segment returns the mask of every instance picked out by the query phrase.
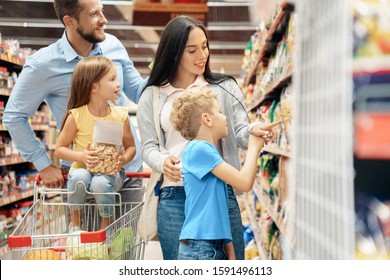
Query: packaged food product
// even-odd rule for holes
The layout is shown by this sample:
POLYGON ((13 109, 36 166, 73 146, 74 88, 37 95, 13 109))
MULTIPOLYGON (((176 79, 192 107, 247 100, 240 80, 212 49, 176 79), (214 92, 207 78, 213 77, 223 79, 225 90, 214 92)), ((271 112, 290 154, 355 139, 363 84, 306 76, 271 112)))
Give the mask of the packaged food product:
MULTIPOLYGON (((108 248, 105 243, 99 243, 95 242, 91 243, 81 243, 80 236, 78 235, 67 238, 66 243, 67 248, 66 249, 67 259, 72 260, 105 260, 109 259, 108 248)), ((74 234, 83 232, 81 231, 75 231, 74 234)))
POLYGON ((129 227, 124 227, 115 233, 110 247, 110 251, 111 259, 121 260, 125 259, 125 256, 126 252, 130 252, 133 247, 134 247, 135 243, 135 237, 133 229, 129 227))
POLYGON ((99 160, 97 164, 93 166, 87 166, 88 170, 93 173, 100 173, 108 175, 114 175, 117 171, 116 165, 119 151, 122 143, 123 131, 123 123, 119 122, 112 121, 106 120, 96 120, 94 126, 94 130, 92 140, 91 150, 96 151, 98 156, 99 160))
POLYGON ((26 260, 62 260, 62 259, 59 253, 49 249, 35 249, 31 251, 30 251, 25 255, 23 259, 26 260))
POLYGON ((115 145, 102 143, 93 143, 91 146, 91 150, 95 151, 97 152, 97 156, 99 159, 98 163, 94 166, 92 166, 88 167, 88 170, 93 173, 100 173, 109 175, 113 175, 117 172, 116 168, 116 164, 117 160, 119 147, 115 145))

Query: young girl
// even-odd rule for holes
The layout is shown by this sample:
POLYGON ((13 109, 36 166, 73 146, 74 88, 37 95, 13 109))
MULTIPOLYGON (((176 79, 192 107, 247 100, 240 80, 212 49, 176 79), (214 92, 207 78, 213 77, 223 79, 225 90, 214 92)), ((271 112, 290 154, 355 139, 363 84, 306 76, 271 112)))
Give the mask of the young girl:
MULTIPOLYGON (((69 232, 80 230, 81 222, 81 204, 85 203, 86 197, 85 188, 91 193, 112 193, 117 191, 121 188, 125 178, 125 173, 122 167, 134 158, 136 151, 133 136, 130 129, 127 109, 108 103, 117 99, 119 95, 120 85, 117 79, 117 71, 114 63, 109 58, 93 56, 81 59, 78 63, 72 76, 71 93, 67 109, 67 114, 64 119, 59 137, 56 146, 56 154, 59 158, 73 162, 69 173, 67 185, 68 194, 68 201, 71 206, 71 222, 69 226, 69 232), (86 169, 98 164, 98 158, 95 151, 90 150, 95 120, 108 120, 123 123, 123 136, 122 140, 123 148, 117 159, 116 166, 118 171, 115 175, 93 174, 86 169), (73 149, 69 148, 72 144, 73 149)), ((109 207, 99 207, 99 213, 102 219, 100 228, 104 228, 113 222, 113 209, 109 207)), ((95 195, 97 205, 115 204, 115 195, 95 195)))
POLYGON ((248 147, 245 162, 240 170, 224 161, 218 151, 217 146, 220 140, 228 136, 227 118, 222 112, 217 95, 205 87, 195 87, 188 90, 173 102, 170 119, 174 127, 186 140, 191 140, 183 152, 182 159, 182 164, 184 179, 184 187, 186 196, 185 205, 185 220, 181 232, 178 259, 192 260, 235 259, 234 249, 232 243, 232 238, 229 217, 227 183, 239 191, 247 192, 252 189, 256 173, 258 155, 265 142, 265 138, 249 135, 248 147))

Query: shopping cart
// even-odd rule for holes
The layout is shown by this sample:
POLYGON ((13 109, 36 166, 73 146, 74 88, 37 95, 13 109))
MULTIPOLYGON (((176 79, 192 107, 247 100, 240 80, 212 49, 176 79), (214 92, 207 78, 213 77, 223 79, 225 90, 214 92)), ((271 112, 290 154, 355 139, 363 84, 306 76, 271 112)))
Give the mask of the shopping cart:
MULTIPOLYGON (((115 203, 100 205, 93 200, 89 199, 83 205, 69 204, 63 199, 68 193, 66 189, 53 189, 42 186, 39 174, 35 182, 34 202, 14 231, 8 238, 8 243, 11 253, 11 259, 16 260, 28 259, 39 260, 71 260, 82 259, 105 260, 126 260, 131 259, 136 260, 143 259, 144 251, 144 244, 137 234, 137 225, 143 204, 143 198, 141 201, 123 202, 119 193, 101 194, 94 193, 94 195, 111 195, 115 197, 115 203), (70 212, 70 207, 76 207, 80 209, 82 214, 80 231, 68 232, 70 212), (109 207, 114 216, 114 222, 110 223, 105 229, 100 229, 99 207, 109 207)), ((127 172, 126 177, 131 178, 150 178, 150 172, 127 172)), ((143 186, 134 188, 126 188, 127 192, 136 192, 143 191, 143 186)), ((93 195, 86 191, 89 196, 93 195)))

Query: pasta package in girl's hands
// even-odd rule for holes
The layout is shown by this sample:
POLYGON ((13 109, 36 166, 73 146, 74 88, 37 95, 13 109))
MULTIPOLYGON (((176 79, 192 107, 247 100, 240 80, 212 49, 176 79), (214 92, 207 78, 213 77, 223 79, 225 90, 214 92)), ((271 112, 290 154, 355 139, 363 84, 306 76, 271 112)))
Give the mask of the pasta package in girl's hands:
POLYGON ((95 173, 100 173, 108 175, 114 175, 117 171, 116 163, 122 142, 123 132, 123 123, 106 120, 96 120, 94 125, 94 129, 92 141, 91 150, 96 151, 99 159, 98 163, 96 165, 87 167, 90 172, 95 173))

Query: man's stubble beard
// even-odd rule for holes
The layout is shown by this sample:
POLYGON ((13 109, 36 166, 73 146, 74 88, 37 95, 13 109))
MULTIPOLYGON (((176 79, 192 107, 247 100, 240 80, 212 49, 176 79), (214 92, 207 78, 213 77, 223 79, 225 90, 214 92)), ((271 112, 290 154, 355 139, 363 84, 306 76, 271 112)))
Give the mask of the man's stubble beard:
POLYGON ((76 30, 79 35, 85 40, 93 44, 98 43, 99 43, 105 40, 105 36, 104 34, 103 38, 99 38, 93 33, 95 32, 86 33, 80 28, 78 27, 76 30))

